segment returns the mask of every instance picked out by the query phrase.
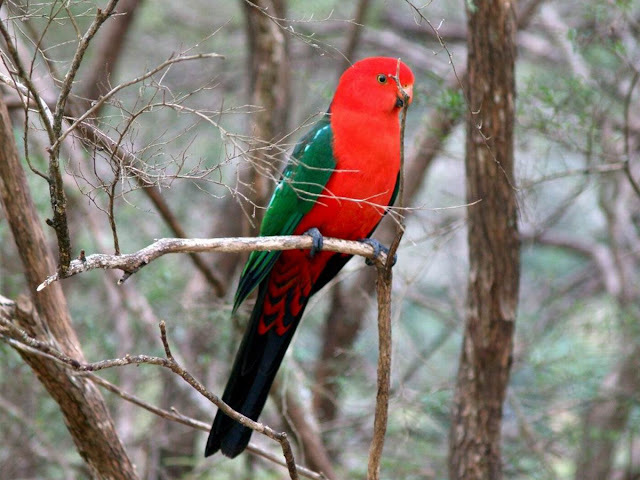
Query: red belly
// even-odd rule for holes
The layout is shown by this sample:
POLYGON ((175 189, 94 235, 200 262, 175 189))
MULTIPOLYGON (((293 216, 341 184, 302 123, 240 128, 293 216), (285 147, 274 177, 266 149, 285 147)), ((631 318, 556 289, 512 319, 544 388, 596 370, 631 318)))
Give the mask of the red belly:
POLYGON ((390 172, 385 178, 371 179, 365 174, 358 172, 338 172, 334 173, 316 204, 302 220, 295 230, 295 234, 301 234, 314 227, 319 229, 322 235, 350 240, 356 240, 366 237, 375 227, 382 217, 390 201, 395 186, 396 174, 390 172))

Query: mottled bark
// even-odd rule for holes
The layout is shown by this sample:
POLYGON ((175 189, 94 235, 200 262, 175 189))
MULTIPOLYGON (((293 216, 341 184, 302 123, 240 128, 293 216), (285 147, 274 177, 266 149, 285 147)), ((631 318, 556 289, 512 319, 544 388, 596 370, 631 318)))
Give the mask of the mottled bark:
MULTIPOLYGON (((36 294, 36 286, 56 268, 52 255, 47 249, 43 230, 32 200, 24 171, 20 163, 11 125, 5 103, 0 98, 0 199, 23 265, 31 300, 24 298, 18 304, 14 321, 35 338, 56 344, 65 353, 80 362, 85 361, 73 328, 65 297, 59 283, 36 294)), ((115 430, 112 420, 101 395, 92 382, 80 376, 75 375, 63 366, 45 357, 22 351, 18 352, 32 369, 52 397, 58 404, 64 416, 66 425, 81 456, 86 461, 94 478, 127 479, 137 478, 133 467, 115 430)))
POLYGON ((468 26, 468 96, 469 106, 465 160, 467 201, 474 204, 468 208, 469 277, 467 291, 467 315, 455 392, 450 434, 449 479, 487 479, 498 480, 502 478, 501 450, 501 435, 502 407, 510 372, 519 285, 519 242, 517 224, 517 201, 514 181, 513 134, 515 94, 514 66, 515 56, 515 5, 507 0, 481 0, 467 4, 468 26))

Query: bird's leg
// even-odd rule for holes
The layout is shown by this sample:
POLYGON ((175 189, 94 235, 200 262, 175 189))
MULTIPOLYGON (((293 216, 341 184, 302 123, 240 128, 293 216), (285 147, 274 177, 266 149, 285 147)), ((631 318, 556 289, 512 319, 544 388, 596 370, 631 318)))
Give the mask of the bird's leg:
MULTIPOLYGON (((374 251, 374 258, 378 258, 382 251, 387 256, 389 252, 389 248, 383 245, 375 239, 369 238, 360 239, 361 242, 369 245, 373 247, 374 251)), ((365 263, 370 266, 374 265, 374 261, 369 258, 365 258, 365 263)), ((397 254, 394 254, 392 265, 393 267, 397 261, 397 254)))
POLYGON ((323 236, 317 228, 313 227, 302 234, 312 237, 312 246, 309 252, 310 259, 312 258, 319 252, 323 249, 323 236))

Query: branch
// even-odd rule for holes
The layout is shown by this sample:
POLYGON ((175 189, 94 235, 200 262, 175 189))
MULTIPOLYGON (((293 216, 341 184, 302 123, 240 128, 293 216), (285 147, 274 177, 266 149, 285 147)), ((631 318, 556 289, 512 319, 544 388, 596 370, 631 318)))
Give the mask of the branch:
MULTIPOLYGON (((71 261, 65 273, 58 272, 50 276, 37 287, 37 291, 41 291, 51 284, 61 279, 76 275, 80 273, 99 268, 104 269, 119 269, 125 272, 124 276, 120 279, 119 284, 123 283, 130 276, 159 257, 171 253, 184 253, 213 252, 237 253, 252 251, 276 251, 302 249, 311 249, 313 240, 308 236, 239 237, 203 239, 191 239, 169 238, 160 239, 135 253, 119 255, 96 254, 85 256, 83 250, 78 260, 71 261)), ((357 241, 350 241, 325 237, 322 250, 352 255, 358 255, 379 262, 386 262, 387 256, 382 252, 376 259, 373 246, 357 241)))
MULTIPOLYGON (((405 230, 404 216, 400 216, 396 224, 395 238, 390 246, 386 262, 378 262, 376 266, 377 270, 376 289, 377 293, 379 349, 377 372, 377 391, 373 435, 369 452, 367 480, 378 480, 380 476, 380 464, 387 430, 391 377, 392 339, 391 316, 391 297, 393 282, 392 269, 395 255, 405 230)), ((397 70, 395 77, 398 93, 402 96, 403 104, 400 120, 400 170, 398 192, 398 208, 404 207, 404 137, 407 111, 410 98, 401 85, 399 77, 400 59, 398 59, 397 70)))
MULTIPOLYGON (((209 432, 211 426, 210 422, 206 423, 180 413, 174 408, 167 410, 157 407, 121 389, 121 388, 93 373, 86 373, 86 376, 95 383, 125 400, 138 406, 162 418, 191 427, 204 432, 209 432)), ((247 448, 247 451, 257 456, 264 458, 273 463, 287 467, 286 463, 278 456, 264 450, 254 444, 250 443, 247 448)), ((326 476, 300 465, 295 466, 301 476, 314 480, 327 480, 326 476)), ((0 307, 2 307, 1 298, 0 296, 0 307)))
POLYGON ((628 180, 637 196, 640 197, 640 186, 633 177, 630 166, 631 158, 630 151, 629 128, 629 118, 630 108, 633 92, 640 78, 640 71, 635 70, 628 90, 626 95, 624 105, 624 148, 625 153, 624 168, 624 172, 628 180))
POLYGON ((377 265, 377 277, 376 284, 377 288, 378 318, 379 351, 377 373, 377 390, 373 434, 369 454, 367 480, 376 480, 380 479, 380 465, 386 433, 388 418, 388 408, 390 388, 392 346, 391 313, 392 270, 384 265, 377 265))
MULTIPOLYGON (((110 368, 132 365, 148 364, 160 366, 168 369, 179 376, 193 388, 215 405, 228 416, 245 426, 274 440, 281 445, 291 480, 298 480, 298 470, 286 433, 273 430, 268 426, 252 420, 237 412, 208 390, 186 370, 178 364, 172 354, 167 338, 165 321, 160 322, 159 328, 166 358, 146 355, 126 355, 120 358, 103 360, 91 363, 81 362, 60 351, 51 343, 39 340, 29 335, 28 332, 14 325, 11 321, 11 316, 16 307, 12 301, 0 296, 0 338, 17 350, 46 357, 77 372, 94 372, 110 368)), ((117 393, 127 400, 135 403, 159 415, 202 430, 202 424, 177 413, 173 414, 152 406, 130 395, 111 385, 107 386, 105 380, 98 380, 94 375, 90 375, 91 379, 117 393)), ((322 475, 311 473, 310 478, 323 479, 322 475)), ((261 456, 270 457, 258 452, 261 456)), ((209 430, 206 425, 204 429, 209 430)))
POLYGON ((91 107, 87 110, 78 118, 74 120, 70 127, 63 132, 56 141, 51 148, 55 150, 67 136, 77 128, 81 124, 94 113, 101 109, 104 104, 117 93, 124 88, 134 85, 147 79, 166 68, 176 63, 184 61, 196 60, 206 58, 220 58, 224 59, 224 56, 214 53, 206 53, 187 56, 181 56, 170 58, 144 74, 129 81, 120 84, 113 88, 99 99, 93 103, 91 107))
POLYGON ((85 33, 78 45, 70 66, 63 81, 56 105, 54 117, 53 130, 56 135, 59 135, 62 125, 67 100, 69 96, 76 75, 90 42, 101 26, 111 14, 116 5, 119 0, 110 0, 107 6, 103 9, 98 8, 95 19, 85 33))

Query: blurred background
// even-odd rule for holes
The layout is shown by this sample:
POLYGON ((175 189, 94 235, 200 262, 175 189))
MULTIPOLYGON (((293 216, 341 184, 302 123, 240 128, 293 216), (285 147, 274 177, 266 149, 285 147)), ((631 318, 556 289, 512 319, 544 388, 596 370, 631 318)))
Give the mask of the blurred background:
MULTIPOLYGON (((86 108, 112 88, 144 75, 171 58, 215 52, 225 57, 181 60, 115 93, 94 113, 97 128, 128 153, 127 162, 110 154, 97 139, 95 148, 72 137, 63 146, 62 153, 73 253, 115 253, 114 229, 121 253, 131 253, 162 237, 213 237, 254 235, 283 161, 295 143, 329 105, 338 77, 351 61, 374 55, 401 57, 416 74, 415 97, 408 114, 405 144, 407 181, 404 211, 407 227, 394 271, 392 395, 382 477, 404 479, 446 479, 450 413, 465 318, 467 251, 464 162, 466 55, 465 1, 418 4, 399 0, 321 1, 275 0, 263 11, 250 2, 198 0, 188 2, 123 0, 90 44, 71 92, 74 108, 86 108)), ((595 478, 640 479, 640 222, 640 45, 640 1, 556 1, 518 2, 515 157, 522 251, 521 284, 513 364, 503 417, 503 459, 506 479, 583 479, 583 472, 606 472, 595 478)), ((91 271, 62 282, 83 351, 89 362, 134 354, 164 355, 157 324, 164 319, 173 351, 184 367, 215 393, 222 393, 251 303, 233 319, 229 313, 244 255, 202 254, 195 259, 185 255, 163 256, 117 287, 118 271, 91 271)), ((299 462, 323 470, 307 438, 310 434, 325 450, 337 478, 365 478, 376 391, 377 337, 374 271, 356 257, 330 285, 312 299, 261 420, 290 434, 299 462)), ((81 479, 89 475, 69 436, 57 406, 15 350, 0 342, 0 477, 10 479, 81 479)), ((287 478, 283 469, 255 456, 202 458, 207 433, 161 418, 104 390, 117 430, 142 479, 287 478)), ((77 45, 78 32, 85 32, 101 2, 3 2, 0 14, 44 99, 53 102, 77 45)), ((151 404, 210 422, 217 409, 176 376, 153 365, 105 370, 99 375, 151 404)), ((35 112, 27 117, 14 92, 3 86, 21 155, 36 169, 47 170, 46 137, 35 112)), ((6 221, 0 211, 0 294, 13 299, 26 290, 22 267, 6 221)), ((48 184, 35 173, 27 172, 32 194, 43 221, 50 213, 48 184)), ((390 215, 375 236, 388 243, 395 225, 390 215)), ((278 445, 256 434, 253 443, 277 454, 278 445)), ((53 251, 56 237, 46 225, 53 251)))

